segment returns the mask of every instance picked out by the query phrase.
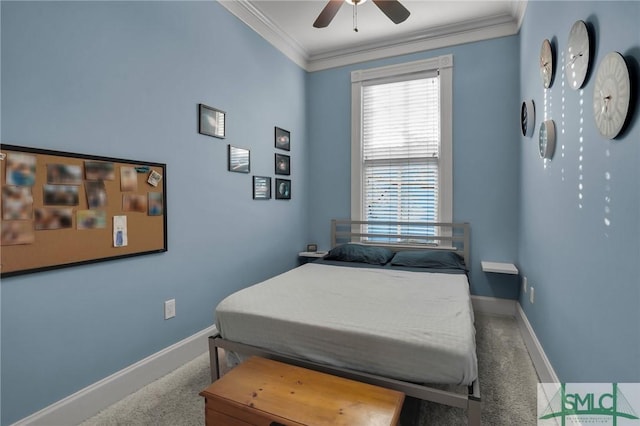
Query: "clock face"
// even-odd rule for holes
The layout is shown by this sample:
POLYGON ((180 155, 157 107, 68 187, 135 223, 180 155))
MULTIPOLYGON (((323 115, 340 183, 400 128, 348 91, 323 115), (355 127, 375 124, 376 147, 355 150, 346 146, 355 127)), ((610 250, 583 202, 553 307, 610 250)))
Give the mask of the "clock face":
POLYGON ((595 81, 593 99, 593 112, 596 125, 601 135, 608 139, 613 139, 619 134, 623 127, 629 111, 631 92, 629 71, 623 56, 616 52, 610 52, 600 63, 596 74, 595 81))
POLYGON ((590 43, 589 38, 589 33, 586 24, 580 20, 575 22, 570 31, 567 47, 566 56, 565 75, 569 84, 572 89, 577 90, 583 85, 588 70, 590 55, 589 47, 590 43))
POLYGON ((535 123, 535 111, 533 101, 523 101, 521 108, 521 114, 520 116, 521 120, 521 130, 523 136, 532 136, 535 123))
POLYGON ((555 124, 552 120, 542 121, 539 132, 539 151, 541 157, 547 159, 551 159, 553 156, 555 148, 555 124))
POLYGON ((543 82, 544 88, 550 88, 553 77, 553 54, 551 45, 549 40, 545 39, 542 44, 540 55, 540 72, 543 82))

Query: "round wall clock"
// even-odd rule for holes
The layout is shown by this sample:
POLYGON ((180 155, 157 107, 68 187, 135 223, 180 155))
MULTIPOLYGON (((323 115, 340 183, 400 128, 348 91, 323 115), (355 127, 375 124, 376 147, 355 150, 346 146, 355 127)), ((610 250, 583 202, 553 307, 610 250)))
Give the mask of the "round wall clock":
POLYGON ((593 112, 596 125, 601 135, 608 139, 613 139, 620 133, 625 123, 629 110, 631 94, 631 88, 630 75, 627 65, 623 56, 616 52, 610 52, 600 63, 596 74, 593 98, 593 112))
POLYGON ((535 106, 532 100, 522 102, 520 118, 521 120, 521 127, 522 135, 529 137, 533 135, 534 128, 535 124, 535 106))
POLYGON ((575 90, 579 89, 583 84, 588 71, 590 56, 590 42, 588 29, 584 21, 579 20, 574 23, 570 31, 568 41, 566 53, 566 58, 565 75, 571 88, 575 90))
POLYGON ((541 123, 539 133, 539 148, 540 156, 545 159, 551 159, 553 156, 555 148, 556 135, 555 128, 555 124, 553 120, 546 120, 541 123))
POLYGON ((542 78, 544 87, 548 88, 552 85, 554 67, 553 60, 553 53, 551 44, 549 40, 545 39, 542 44, 540 55, 540 74, 542 78))

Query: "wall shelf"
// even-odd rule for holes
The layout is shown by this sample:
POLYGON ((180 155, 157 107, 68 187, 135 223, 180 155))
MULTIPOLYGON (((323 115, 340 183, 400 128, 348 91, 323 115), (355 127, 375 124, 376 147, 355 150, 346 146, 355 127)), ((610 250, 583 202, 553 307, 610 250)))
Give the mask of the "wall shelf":
POLYGON ((518 275, 519 272, 517 268, 513 263, 509 263, 483 261, 481 262, 482 270, 485 272, 498 273, 505 274, 518 275))

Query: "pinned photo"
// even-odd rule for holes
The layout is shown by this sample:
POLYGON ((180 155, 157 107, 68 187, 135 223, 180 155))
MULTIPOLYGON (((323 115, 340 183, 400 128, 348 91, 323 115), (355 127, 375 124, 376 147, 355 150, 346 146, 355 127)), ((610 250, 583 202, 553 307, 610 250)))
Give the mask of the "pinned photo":
POLYGON ((47 183, 52 184, 80 185, 82 182, 82 170, 81 166, 77 165, 55 164, 47 164, 47 183))
POLYGON ((148 216, 159 216, 163 214, 163 194, 160 192, 148 192, 148 216))
POLYGON ((31 189, 31 187, 19 186, 4 186, 2 189, 2 194, 3 220, 28 220, 32 219, 33 205, 33 199, 31 189))
POLYGON ((71 185, 51 185, 47 184, 43 185, 44 197, 44 205, 56 205, 73 206, 79 204, 79 187, 71 185))
POLYGON ((35 240, 35 233, 33 227, 33 223, 30 221, 4 221, 1 223, 0 240, 0 245, 11 245, 32 244, 35 240))
POLYGON ((84 161, 85 171, 85 176, 87 180, 115 180, 114 164, 108 162, 88 161, 84 161))
POLYGON ((147 198, 145 195, 133 194, 123 194, 123 211, 132 212, 140 212, 144 213, 147 212, 147 198))
POLYGON ((151 185, 155 187, 157 187, 157 186, 162 178, 161 174, 157 172, 152 170, 148 178, 147 182, 151 185))
POLYGON ((34 225, 36 230, 54 230, 59 229, 72 228, 72 208, 37 208, 35 211, 35 216, 34 225))
POLYGON ((77 212, 77 230, 96 229, 102 229, 106 228, 106 212, 103 210, 81 210, 77 212))
POLYGON ((89 181, 85 183, 85 187, 86 193, 89 209, 93 209, 102 208, 106 207, 107 203, 107 195, 105 185, 103 181, 89 181))
POLYGON ((136 171, 134 167, 124 166, 120 166, 121 191, 133 191, 137 190, 138 183, 136 171))
POLYGON ((114 247, 123 247, 128 245, 127 224, 127 217, 123 215, 121 216, 113 216, 113 239, 114 247))
POLYGON ((6 185, 28 186, 32 186, 35 184, 36 170, 36 157, 35 155, 8 153, 8 160, 6 170, 6 185))

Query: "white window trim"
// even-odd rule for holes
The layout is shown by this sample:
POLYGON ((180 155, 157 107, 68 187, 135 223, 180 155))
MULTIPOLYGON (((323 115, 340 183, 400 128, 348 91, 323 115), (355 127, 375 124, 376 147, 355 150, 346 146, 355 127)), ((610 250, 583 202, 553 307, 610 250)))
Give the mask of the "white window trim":
POLYGON ((453 222, 453 216, 453 127, 452 123, 453 99, 453 55, 450 54, 429 59, 363 70, 356 70, 351 72, 352 87, 351 92, 352 105, 351 112, 352 131, 351 140, 351 219, 356 221, 363 220, 364 216, 362 208, 362 147, 361 140, 362 118, 362 87, 372 80, 384 80, 404 79, 410 74, 423 74, 427 72, 439 72, 440 80, 441 134, 439 182, 439 192, 438 205, 440 222, 453 222))

